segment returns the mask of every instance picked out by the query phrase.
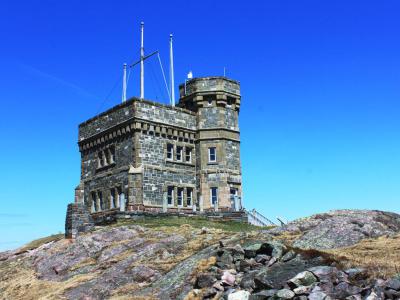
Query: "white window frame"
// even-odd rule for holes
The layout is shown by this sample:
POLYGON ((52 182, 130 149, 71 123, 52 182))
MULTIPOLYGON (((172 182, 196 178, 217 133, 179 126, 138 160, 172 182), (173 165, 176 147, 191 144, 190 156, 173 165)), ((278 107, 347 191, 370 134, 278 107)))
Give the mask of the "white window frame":
POLYGON ((102 206, 104 206, 104 202, 103 195, 101 191, 99 191, 97 192, 98 206, 98 211, 102 211, 106 209, 102 206))
POLYGON ((109 151, 110 159, 110 164, 116 163, 115 162, 115 148, 116 147, 112 146, 107 150, 109 151))
POLYGON ((115 190, 116 204, 117 204, 115 208, 120 208, 120 205, 119 201, 122 193, 121 186, 120 188, 119 186, 115 188, 115 190))
POLYGON ((167 189, 167 206, 174 206, 174 187, 172 186, 168 186, 167 189), (169 198, 169 193, 171 190, 171 195, 169 198), (169 199, 171 199, 171 203, 169 203, 169 199))
POLYGON ((187 163, 191 163, 192 161, 192 154, 193 148, 191 147, 186 147, 185 150, 185 162, 187 163), (188 159, 189 156, 189 161, 188 159))
POLYGON ((93 213, 97 211, 97 193, 95 192, 91 192, 91 212, 93 213))
POLYGON ((210 200, 211 206, 215 207, 214 206, 218 203, 218 187, 211 187, 210 190, 210 200), (214 204, 213 202, 213 189, 216 193, 215 198, 216 200, 214 204))
POLYGON ((171 160, 171 162, 174 158, 174 145, 170 143, 167 143, 167 160, 171 160), (169 146, 171 146, 171 150, 169 153, 169 146))
POLYGON ((112 209, 116 208, 115 205, 116 207, 115 203, 116 204, 115 200, 116 196, 115 188, 111 188, 110 191, 110 209, 112 209))
POLYGON ((99 151, 98 154, 98 168, 103 168, 101 167, 105 166, 105 162, 106 158, 105 159, 103 151, 99 151))
POLYGON ((184 188, 178 188, 177 191, 177 206, 179 207, 183 207, 184 195, 184 188))
POLYGON ((217 151, 216 147, 209 147, 208 150, 208 154, 209 162, 213 162, 211 163, 217 162, 217 151), (211 156, 211 150, 214 149, 214 158, 212 161, 211 156))
POLYGON ((177 146, 176 149, 176 161, 182 162, 183 160, 183 147, 181 146, 177 146), (179 159, 178 157, 179 155, 179 159))
POLYGON ((193 203, 193 188, 189 187, 187 188, 186 189, 186 201, 187 207, 192 207, 193 203), (190 198, 190 202, 189 204, 189 200, 190 198))

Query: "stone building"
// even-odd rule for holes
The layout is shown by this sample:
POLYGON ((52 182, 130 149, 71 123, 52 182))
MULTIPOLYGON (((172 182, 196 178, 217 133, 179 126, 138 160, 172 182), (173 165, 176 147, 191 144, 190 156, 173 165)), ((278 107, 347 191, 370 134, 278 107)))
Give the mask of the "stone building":
POLYGON ((175 107, 136 98, 132 98, 86 121, 79 125, 79 148, 81 155, 81 181, 76 190, 75 203, 87 208, 93 217, 100 213, 116 211, 136 212, 180 212, 237 211, 242 209, 241 201, 242 189, 240 151, 240 136, 238 119, 241 99, 239 82, 223 77, 206 77, 192 79, 179 86, 180 100, 175 107))

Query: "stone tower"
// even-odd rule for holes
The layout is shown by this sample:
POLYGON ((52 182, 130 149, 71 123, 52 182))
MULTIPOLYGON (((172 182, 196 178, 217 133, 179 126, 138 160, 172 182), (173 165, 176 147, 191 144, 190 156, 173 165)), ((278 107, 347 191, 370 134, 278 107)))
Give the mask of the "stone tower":
POLYGON ((78 143, 81 154, 81 179, 76 191, 75 203, 69 206, 66 221, 66 235, 72 237, 96 224, 101 224, 117 218, 129 218, 150 213, 183 214, 214 214, 217 210, 219 215, 243 215, 241 166, 240 159, 240 134, 238 121, 241 97, 239 82, 223 77, 203 77, 189 80, 180 86, 180 98, 177 106, 171 106, 142 99, 132 98, 105 111, 87 120, 79 125, 79 138, 78 143))
POLYGON ((240 134, 238 120, 241 99, 239 82, 223 77, 203 77, 192 79, 179 86, 180 96, 178 106, 195 112, 197 117, 197 129, 196 152, 197 166, 196 175, 197 189, 200 206, 205 210, 236 210, 241 209, 241 197, 242 193, 240 153, 240 134))

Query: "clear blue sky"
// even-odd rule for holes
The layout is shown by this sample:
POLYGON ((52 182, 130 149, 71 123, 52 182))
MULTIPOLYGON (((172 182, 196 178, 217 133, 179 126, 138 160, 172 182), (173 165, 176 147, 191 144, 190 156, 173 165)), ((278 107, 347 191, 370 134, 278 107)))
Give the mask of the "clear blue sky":
MULTIPOLYGON (((77 125, 97 112, 120 102, 121 86, 117 85, 108 99, 104 100, 121 74, 121 64, 137 59, 139 54, 139 22, 145 21, 145 51, 160 50, 166 68, 169 32, 174 32, 176 83, 182 82, 190 69, 195 76, 222 75, 225 66, 228 76, 240 81, 242 89, 241 128, 244 198, 246 208, 256 208, 270 218, 280 216, 291 219, 336 208, 361 208, 400 211, 400 31, 400 1, 281 1, 206 1, 2 1, 0 9, 0 91, 1 107, 0 130, 0 249, 14 248, 32 239, 63 231, 67 203, 73 201, 75 186, 79 183, 80 158, 77 146, 77 125)), ((168 102, 156 59, 150 59, 146 64, 146 98, 168 102)), ((138 95, 138 72, 134 71, 130 78, 128 95, 138 95)))

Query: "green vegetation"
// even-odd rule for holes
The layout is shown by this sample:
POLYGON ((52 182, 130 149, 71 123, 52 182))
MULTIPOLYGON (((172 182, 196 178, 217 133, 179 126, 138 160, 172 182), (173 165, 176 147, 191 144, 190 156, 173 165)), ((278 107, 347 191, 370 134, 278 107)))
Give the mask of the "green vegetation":
POLYGON ((161 216, 153 217, 149 216, 142 219, 134 220, 129 219, 125 220, 119 220, 116 226, 127 225, 134 224, 150 228, 171 227, 178 227, 185 224, 192 226, 194 228, 200 228, 205 227, 209 228, 220 229, 224 231, 233 232, 247 232, 254 231, 262 229, 266 229, 267 227, 264 228, 255 226, 245 223, 235 221, 231 221, 211 220, 204 217, 177 217, 179 216, 171 217, 172 216, 165 217, 161 216))

